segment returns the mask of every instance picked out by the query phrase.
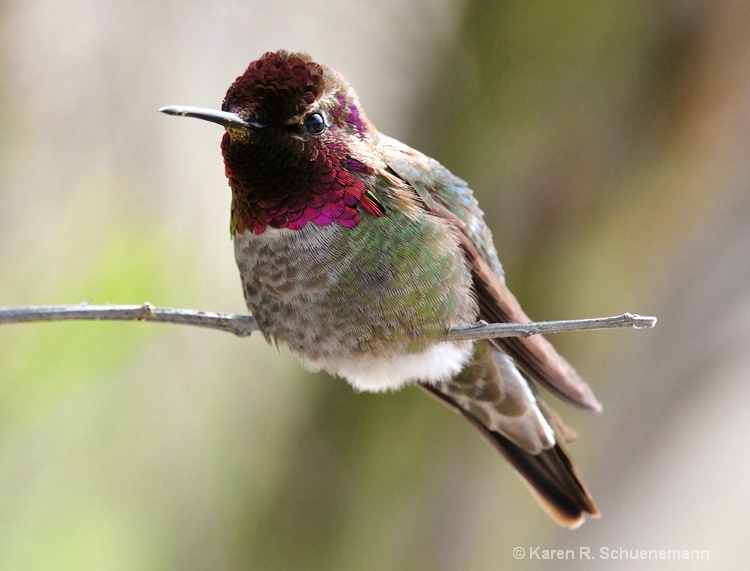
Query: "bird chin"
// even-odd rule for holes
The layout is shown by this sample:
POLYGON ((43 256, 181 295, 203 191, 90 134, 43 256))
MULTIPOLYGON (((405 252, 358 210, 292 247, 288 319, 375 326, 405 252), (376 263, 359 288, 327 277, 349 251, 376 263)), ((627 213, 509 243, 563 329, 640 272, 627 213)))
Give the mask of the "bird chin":
POLYGON ((381 392, 397 390, 416 382, 432 384, 448 380, 460 372, 473 354, 473 344, 469 342, 443 342, 431 346, 423 352, 408 354, 398 354, 387 356, 362 356, 333 359, 322 361, 301 358, 303 365, 311 371, 323 370, 346 379, 356 390, 364 392, 381 392))

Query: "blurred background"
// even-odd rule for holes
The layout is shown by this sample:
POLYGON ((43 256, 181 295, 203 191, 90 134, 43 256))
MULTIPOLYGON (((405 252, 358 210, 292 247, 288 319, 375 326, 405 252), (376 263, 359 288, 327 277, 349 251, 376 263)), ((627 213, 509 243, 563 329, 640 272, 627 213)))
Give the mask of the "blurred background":
POLYGON ((228 86, 253 58, 279 48, 308 51, 351 79, 369 116, 381 130, 431 154, 472 185, 485 211, 512 288, 535 320, 579 318, 633 312, 659 316, 657 329, 558 334, 552 340, 593 386, 606 410, 594 418, 553 402, 582 437, 569 448, 604 515, 574 532, 560 529, 545 516, 506 464, 458 417, 414 389, 386 395, 355 394, 344 381, 306 373, 292 357, 261 340, 170 325, 92 322, 15 325, 0 327, 0 570, 310 569, 470 570, 586 568, 585 562, 514 559, 513 547, 555 549, 707 549, 711 561, 606 561, 606 569, 743 568, 750 560, 745 541, 750 529, 750 463, 746 423, 750 392, 750 2, 643 1, 496 2, 440 0, 324 1, 23 0, 0 3, 0 306, 88 302, 156 305, 244 313, 245 309, 229 234, 229 195, 219 151, 220 127, 157 114, 163 104, 218 107, 228 86))

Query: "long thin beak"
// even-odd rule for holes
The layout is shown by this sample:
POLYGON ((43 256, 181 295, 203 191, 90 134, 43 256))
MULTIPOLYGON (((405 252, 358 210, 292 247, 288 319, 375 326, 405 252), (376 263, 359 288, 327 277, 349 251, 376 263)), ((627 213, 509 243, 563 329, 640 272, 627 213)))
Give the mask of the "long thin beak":
POLYGON ((242 119, 236 114, 218 110, 187 106, 166 106, 159 109, 159 111, 169 115, 196 118, 219 124, 225 127, 238 127, 250 129, 256 129, 261 128, 264 126, 256 122, 250 123, 242 119))

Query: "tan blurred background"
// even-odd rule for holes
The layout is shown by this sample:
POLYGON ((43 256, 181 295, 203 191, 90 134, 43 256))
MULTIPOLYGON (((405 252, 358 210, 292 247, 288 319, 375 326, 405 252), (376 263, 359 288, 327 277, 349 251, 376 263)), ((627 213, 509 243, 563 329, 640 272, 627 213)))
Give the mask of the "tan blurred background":
POLYGON ((472 184, 491 224, 512 287, 534 319, 562 319, 635 312, 659 316, 657 330, 559 334, 552 339, 595 387, 606 412, 593 418, 559 405, 565 419, 582 433, 572 452, 604 515, 572 533, 548 521, 510 470, 463 421, 413 389, 387 395, 355 395, 343 381, 305 373, 294 359, 262 342, 175 326, 93 323, 16 325, 0 328, 0 570, 362 569, 419 570, 575 569, 587 566, 581 561, 553 562, 513 558, 512 547, 619 549, 708 549, 710 561, 596 561, 591 569, 710 569, 747 567, 750 499, 747 411, 750 401, 750 7, 746 1, 647 1, 497 2, 465 1, 243 1, 24 0, 0 2, 0 306, 67 303, 141 303, 237 312, 245 311, 228 232, 229 196, 218 147, 222 131, 216 126, 161 116, 156 108, 170 103, 218 107, 230 82, 261 52, 281 48, 306 50, 345 74, 356 87, 371 119, 385 132, 433 155, 472 184))

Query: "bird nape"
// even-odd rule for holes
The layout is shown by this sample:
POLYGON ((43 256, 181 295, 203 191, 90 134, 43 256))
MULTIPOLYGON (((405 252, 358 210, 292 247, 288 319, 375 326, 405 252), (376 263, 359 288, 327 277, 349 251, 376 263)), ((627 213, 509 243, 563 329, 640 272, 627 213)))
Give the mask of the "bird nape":
POLYGON ((306 54, 283 51, 265 53, 231 84, 220 110, 173 106, 160 109, 165 113, 208 120, 225 127, 221 148, 232 196, 231 231, 246 303, 266 340, 288 347, 308 369, 345 377, 357 390, 380 392, 415 384, 467 419, 517 471, 546 512, 558 523, 572 529, 600 513, 561 444, 568 430, 530 387, 535 381, 574 406, 593 413, 602 410, 591 389, 566 360, 541 336, 478 341, 445 341, 446 330, 476 322, 524 322, 529 320, 508 287, 484 216, 467 184, 433 159, 377 131, 365 114, 354 90, 344 77, 306 54))

